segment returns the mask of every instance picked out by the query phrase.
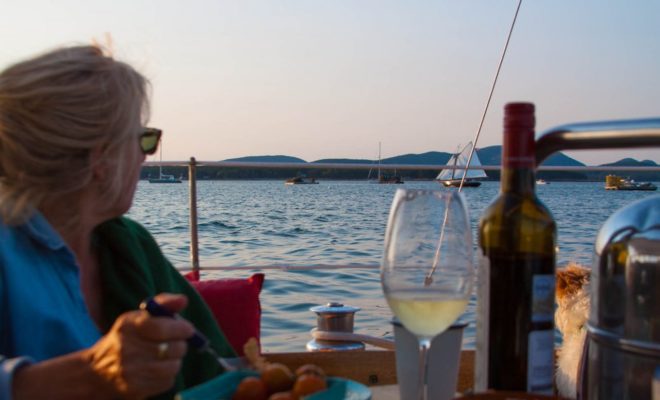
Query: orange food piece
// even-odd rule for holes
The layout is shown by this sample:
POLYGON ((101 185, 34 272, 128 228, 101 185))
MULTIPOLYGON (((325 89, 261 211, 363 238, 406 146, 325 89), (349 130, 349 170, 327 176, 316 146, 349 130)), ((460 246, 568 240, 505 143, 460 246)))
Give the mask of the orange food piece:
POLYGON ((297 400, 294 396, 291 391, 287 391, 283 392, 278 392, 271 395, 268 399, 269 400, 297 400))
POLYGON ((265 384, 260 378, 256 377, 246 377, 240 382, 237 388, 232 397, 232 400, 267 400, 267 389, 265 384))
POLYGON ((271 393, 281 392, 290 390, 293 386, 295 377, 291 371, 286 365, 279 363, 270 363, 265 366, 261 372, 261 379, 266 385, 268 392, 271 393))
POLYGON ((297 397, 297 398, 309 395, 326 389, 327 387, 325 378, 320 377, 314 374, 308 373, 302 375, 298 377, 294 385, 293 390, 293 395, 297 397))
POLYGON ((296 376, 301 376, 305 374, 311 374, 316 375, 322 378, 323 378, 327 377, 323 369, 318 366, 314 364, 305 364, 296 369, 296 376))

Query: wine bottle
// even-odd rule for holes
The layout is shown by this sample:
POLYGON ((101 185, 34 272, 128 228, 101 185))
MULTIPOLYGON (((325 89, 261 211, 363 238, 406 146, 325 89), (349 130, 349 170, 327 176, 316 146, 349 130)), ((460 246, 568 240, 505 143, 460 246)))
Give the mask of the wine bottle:
POLYGON ((479 223, 479 237, 480 259, 477 292, 477 335, 475 377, 476 389, 480 391, 489 389, 552 394, 554 370, 554 301, 556 225, 549 211, 535 194, 534 118, 534 105, 530 103, 509 103, 505 107, 500 193, 484 212, 479 223))

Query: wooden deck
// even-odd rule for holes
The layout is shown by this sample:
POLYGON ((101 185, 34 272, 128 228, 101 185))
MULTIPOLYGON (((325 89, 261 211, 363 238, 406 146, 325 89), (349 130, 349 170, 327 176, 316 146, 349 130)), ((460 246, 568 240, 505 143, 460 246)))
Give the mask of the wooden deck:
MULTIPOLYGON (((269 362, 279 362, 288 366, 293 370, 304 364, 315 364, 324 369, 327 375, 350 379, 364 384, 371 387, 374 400, 393 400, 399 398, 396 373, 395 355, 394 351, 369 351, 317 352, 280 353, 264 353, 263 355, 269 362)), ((567 400, 556 396, 549 396, 517 392, 498 392, 490 391, 474 395, 474 374, 475 352, 471 350, 462 350, 456 392, 461 399, 494 400, 567 400)))
MULTIPOLYGON (((342 377, 360 382, 368 386, 383 385, 391 385, 397 383, 394 351, 345 351, 343 352, 310 352, 288 353, 263 353, 264 357, 271 362, 279 362, 288 366, 293 370, 302 365, 311 363, 323 368, 327 375, 342 377)), ((462 350, 457 387, 457 392, 461 393, 473 388, 474 364, 474 351, 462 350)))

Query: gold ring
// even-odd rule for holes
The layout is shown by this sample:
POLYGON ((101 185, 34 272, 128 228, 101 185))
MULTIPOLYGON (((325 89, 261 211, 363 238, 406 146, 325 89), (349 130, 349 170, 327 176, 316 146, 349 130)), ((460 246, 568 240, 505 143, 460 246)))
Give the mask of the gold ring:
POLYGON ((157 358, 161 360, 166 359, 169 346, 168 342, 162 342, 158 344, 157 358))

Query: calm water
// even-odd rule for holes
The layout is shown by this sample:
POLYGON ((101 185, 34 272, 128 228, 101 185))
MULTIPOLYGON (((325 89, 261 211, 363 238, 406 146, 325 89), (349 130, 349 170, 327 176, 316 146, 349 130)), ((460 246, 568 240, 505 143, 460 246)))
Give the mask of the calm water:
MULTIPOLYGON (((403 185, 377 185, 363 182, 325 181, 317 185, 286 186, 280 181, 200 181, 198 185, 198 211, 201 266, 246 266, 246 271, 204 272, 204 277, 246 277, 255 271, 248 266, 283 265, 376 265, 380 262, 385 228, 393 193, 398 187, 413 188, 441 188, 436 182, 407 182, 403 185)), ((356 314, 355 331, 362 333, 391 338, 390 312, 382 296, 378 270, 365 268, 356 270, 266 271, 266 279, 261 296, 262 308, 262 341, 265 351, 303 351, 310 338, 308 331, 316 325, 316 316, 308 308, 334 300, 363 309, 356 314)), ((592 248, 599 228, 611 213, 628 203, 658 192, 621 192, 603 190, 603 183, 553 183, 536 187, 539 196, 553 213, 558 225, 559 265, 572 261, 591 266, 592 248)), ((129 214, 147 227, 158 241, 167 257, 178 267, 189 266, 188 184, 152 184, 142 181, 139 185, 133 207, 129 214)), ((463 190, 467 196, 474 235, 479 215, 499 191, 499 182, 485 182, 481 187, 463 190)), ((471 323, 465 335, 464 347, 472 347, 474 342, 474 300, 461 320, 471 323)))

